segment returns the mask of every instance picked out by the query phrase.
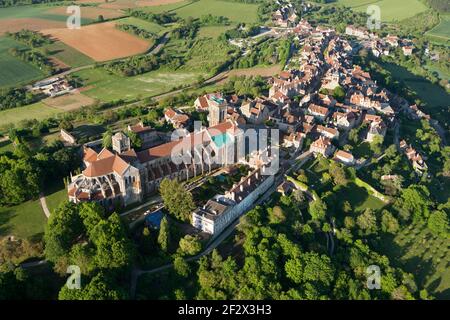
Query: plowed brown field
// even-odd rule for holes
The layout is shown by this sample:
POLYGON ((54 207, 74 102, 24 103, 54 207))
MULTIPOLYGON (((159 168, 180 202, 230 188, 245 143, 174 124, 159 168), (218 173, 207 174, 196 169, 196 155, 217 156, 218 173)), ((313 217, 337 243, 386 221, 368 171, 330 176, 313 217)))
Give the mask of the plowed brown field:
POLYGON ((145 52, 149 47, 149 42, 117 29, 114 22, 106 22, 86 26, 76 29, 59 28, 42 30, 42 33, 50 35, 90 57, 96 61, 106 61, 129 56, 145 52))

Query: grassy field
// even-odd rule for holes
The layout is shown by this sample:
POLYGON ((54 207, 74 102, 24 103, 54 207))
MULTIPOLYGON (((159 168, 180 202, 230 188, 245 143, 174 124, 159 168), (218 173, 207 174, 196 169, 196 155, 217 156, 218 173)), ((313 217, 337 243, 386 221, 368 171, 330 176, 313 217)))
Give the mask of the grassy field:
POLYGON ((12 86, 38 79, 44 75, 39 69, 9 54, 8 50, 14 47, 21 48, 25 47, 12 39, 4 37, 0 37, 0 88, 12 86))
POLYGON ((444 239, 436 236, 431 233, 425 224, 412 224, 394 237, 388 236, 382 241, 384 253, 388 255, 390 259, 395 264, 401 266, 407 271, 415 275, 419 289, 426 288, 428 292, 439 299, 450 299, 450 239, 444 239))
POLYGON ((102 101, 110 101, 118 99, 132 99, 139 96, 144 97, 157 95, 169 91, 174 87, 182 85, 194 83, 198 76, 202 75, 202 72, 162 71, 155 71, 132 77, 123 77, 111 74, 101 68, 97 68, 80 71, 74 74, 85 80, 85 84, 89 89, 83 91, 83 94, 102 101))
POLYGON ((441 15, 440 17, 441 21, 438 25, 431 30, 425 34, 434 37, 442 38, 444 40, 449 40, 450 38, 450 15, 441 15))
POLYGON ((234 2, 215 0, 200 0, 195 2, 189 1, 160 6, 150 7, 145 8, 146 11, 154 12, 157 13, 167 11, 174 12, 183 18, 192 17, 197 18, 209 14, 217 16, 219 15, 227 17, 233 22, 256 23, 258 18, 257 13, 258 5, 234 2))
POLYGON ((0 237, 11 235, 21 238, 34 239, 36 240, 42 237, 44 231, 44 227, 46 223, 46 218, 38 200, 31 201, 28 201, 19 205, 10 207, 0 207, 0 237))
POLYGON ((54 41, 52 44, 44 46, 43 49, 47 49, 50 53, 50 57, 54 57, 58 59, 67 65, 74 68, 86 65, 93 64, 94 60, 73 48, 67 45, 60 41, 54 41))
POLYGON ((0 111, 0 128, 12 123, 17 123, 23 120, 30 119, 42 120, 51 116, 53 116, 62 112, 55 108, 49 107, 40 102, 34 104, 17 108, 0 111))
POLYGON ((369 5, 376 5, 380 7, 381 13, 381 20, 386 22, 390 22, 399 21, 412 17, 418 14, 427 10, 427 6, 419 0, 339 0, 338 2, 343 5, 351 7, 354 11, 361 12, 366 12, 369 5))
POLYGON ((403 67, 394 64, 386 63, 381 63, 381 66, 390 72, 395 79, 403 81, 408 88, 415 92, 422 101, 426 104, 425 111, 428 112, 439 120, 443 120, 448 119, 447 109, 450 96, 445 90, 445 89, 436 84, 434 84, 423 78, 413 74, 403 67))
POLYGON ((68 200, 67 191, 62 184, 62 189, 49 191, 45 196, 47 205, 51 213, 52 212, 63 202, 63 201, 68 200))
POLYGON ((158 34, 168 29, 168 28, 165 27, 157 24, 133 17, 128 17, 120 19, 114 21, 118 24, 130 24, 142 29, 158 34))
POLYGON ((198 37, 201 38, 210 38, 217 39, 220 35, 228 30, 232 29, 235 25, 231 25, 227 26, 209 26, 201 27, 198 32, 198 37))

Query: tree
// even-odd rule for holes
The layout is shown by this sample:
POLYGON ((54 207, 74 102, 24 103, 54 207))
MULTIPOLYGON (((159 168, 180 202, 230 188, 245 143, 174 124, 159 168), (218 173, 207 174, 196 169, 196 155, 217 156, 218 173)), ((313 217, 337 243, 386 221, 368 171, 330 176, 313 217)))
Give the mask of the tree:
POLYGON ((318 199, 309 203, 309 212, 313 220, 318 220, 316 221, 322 220, 325 218, 327 210, 327 206, 325 202, 320 199, 318 199))
POLYGON ((61 258, 67 255, 70 251, 74 240, 80 236, 83 232, 83 225, 77 209, 77 206, 71 202, 65 201, 51 214, 46 227, 44 236, 45 244, 45 255, 48 260, 55 263, 61 258))
POLYGON ((176 256, 174 260, 174 268, 177 274, 183 277, 188 277, 191 271, 189 266, 187 262, 180 256, 176 256))
POLYGON ((435 211, 429 216, 428 221, 428 227, 434 234, 446 236, 450 234, 450 229, 449 218, 446 212, 444 211, 435 211))
POLYGON ((331 176, 333 179, 335 185, 346 185, 348 181, 347 178, 346 173, 344 169, 339 163, 332 161, 329 168, 329 172, 331 176))
POLYGON ((130 139, 130 140, 132 147, 136 149, 140 149, 142 146, 142 139, 133 131, 127 131, 127 135, 130 139))
POLYGON ((283 210, 280 206, 276 206, 272 208, 270 208, 268 209, 269 217, 269 222, 273 224, 277 224, 282 223, 286 220, 286 215, 283 210))
POLYGON ((170 228, 169 223, 167 217, 164 216, 161 221, 160 228, 158 236, 157 241, 163 251, 166 252, 168 251, 170 243, 170 228))
POLYGON ((377 225, 375 213, 369 208, 357 217, 356 223, 358 226, 360 228, 368 234, 376 231, 377 225))
POLYGON ((165 178, 161 183, 159 190, 164 204, 170 213, 174 215, 177 218, 184 221, 189 221, 191 216, 192 211, 195 209, 195 206, 192 195, 189 191, 185 190, 184 186, 177 181, 165 178))
POLYGON ((382 136, 378 135, 374 137, 372 142, 370 144, 370 148, 372 152, 376 155, 377 155, 381 154, 382 150, 383 139, 385 139, 382 136))
POLYGON ((407 215, 403 215, 407 218, 412 214, 415 221, 419 221, 429 216, 429 206, 431 205, 430 198, 430 193, 426 187, 422 185, 412 185, 403 190, 398 205, 400 211, 406 211, 407 215))
POLYGON ((383 232, 385 232, 395 234, 399 229, 399 225, 397 220, 389 211, 385 210, 382 211, 381 224, 381 228, 383 232))
MULTIPOLYGON (((59 292, 58 299, 61 300, 123 300, 128 298, 128 295, 125 290, 116 285, 115 280, 110 276, 105 273, 101 272, 93 277, 89 283, 78 290, 69 289, 65 284, 59 292)), ((83 280, 82 283, 83 286, 83 280)))
POLYGON ((65 119, 64 118, 61 122, 60 120, 59 128, 62 129, 66 130, 67 131, 72 131, 73 129, 73 125, 69 120, 65 119))
POLYGON ((179 242, 179 246, 180 252, 184 255, 191 255, 191 256, 195 255, 200 252, 200 251, 202 247, 198 237, 190 235, 186 235, 185 237, 181 238, 179 242))
POLYGON ((95 258, 96 267, 104 269, 125 268, 130 266, 135 254, 133 245, 126 235, 126 231, 124 227, 123 223, 118 214, 114 213, 105 220, 103 219, 90 231, 88 230, 89 237, 96 248, 95 258))
POLYGON ((103 133, 102 140, 102 146, 105 148, 111 148, 112 144, 112 132, 111 130, 107 130, 107 131, 103 133))
POLYGON ((334 89, 333 93, 333 97, 339 102, 343 102, 345 98, 346 92, 345 94, 345 90, 340 86, 338 86, 334 89))
POLYGON ((290 259, 286 262, 285 267, 286 276, 294 282, 294 283, 298 284, 302 283, 303 279, 303 264, 300 258, 292 258, 294 259, 290 259))

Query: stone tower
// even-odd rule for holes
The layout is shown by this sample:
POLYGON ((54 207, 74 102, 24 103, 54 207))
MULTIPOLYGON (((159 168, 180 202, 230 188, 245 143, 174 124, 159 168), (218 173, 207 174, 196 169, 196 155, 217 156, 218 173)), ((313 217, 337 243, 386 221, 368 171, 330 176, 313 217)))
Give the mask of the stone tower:
POLYGON ((209 105, 208 112, 209 110, 208 122, 209 120, 209 127, 214 126, 224 121, 227 111, 227 105, 226 101, 222 98, 212 97, 210 102, 209 105))
POLYGON ((112 138, 112 146, 113 150, 119 154, 129 150, 131 149, 131 145, 130 138, 123 133, 121 132, 117 132, 119 133, 114 134, 112 138))

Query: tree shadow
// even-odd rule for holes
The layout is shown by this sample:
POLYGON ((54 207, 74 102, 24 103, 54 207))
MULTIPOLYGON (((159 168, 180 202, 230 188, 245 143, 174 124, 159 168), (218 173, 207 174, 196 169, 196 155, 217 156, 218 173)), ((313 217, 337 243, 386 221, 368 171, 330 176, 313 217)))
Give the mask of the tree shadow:
POLYGON ((7 226, 8 223, 12 218, 16 216, 15 212, 12 210, 7 210, 0 213, 0 236, 6 236, 10 233, 12 228, 8 225, 7 226))

